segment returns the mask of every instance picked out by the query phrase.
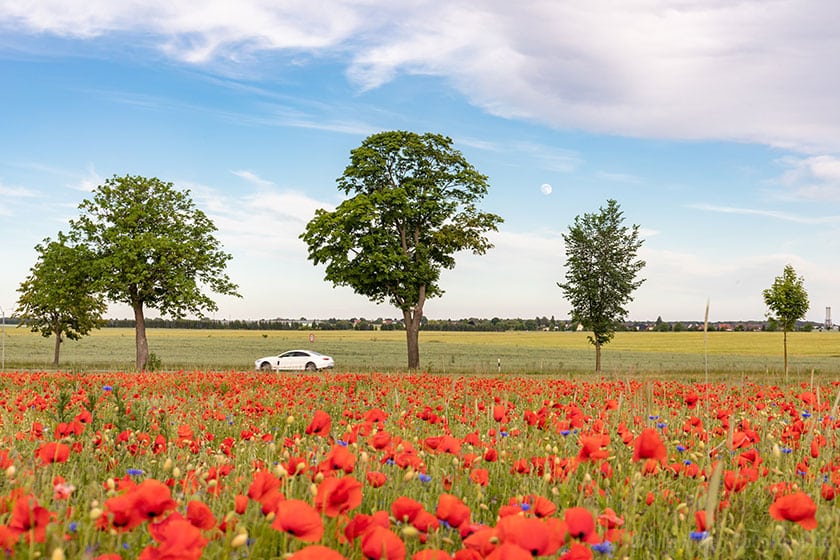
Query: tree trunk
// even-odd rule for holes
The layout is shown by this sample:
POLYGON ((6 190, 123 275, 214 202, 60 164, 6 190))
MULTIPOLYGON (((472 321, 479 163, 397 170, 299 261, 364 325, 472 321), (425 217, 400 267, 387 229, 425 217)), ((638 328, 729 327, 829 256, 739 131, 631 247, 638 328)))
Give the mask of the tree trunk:
POLYGON ((597 341, 595 342, 596 358, 596 364, 595 369, 596 373, 600 372, 601 370, 601 343, 597 341))
POLYGON ((788 364, 787 341, 787 330, 785 327, 783 330, 783 336, 784 358, 784 373, 787 381, 788 369, 788 364))
POLYGON ((54 353, 53 365, 57 368, 59 364, 60 347, 62 340, 61 331, 57 331, 55 336, 54 353))
POLYGON ((142 302, 133 304, 135 319, 136 358, 136 371, 143 371, 148 361, 149 354, 146 333, 145 321, 142 302))
POLYGON ((420 320, 422 316, 422 312, 407 310, 403 310, 406 329, 406 336, 408 360, 408 370, 416 370, 420 368, 419 349, 419 336, 420 320))

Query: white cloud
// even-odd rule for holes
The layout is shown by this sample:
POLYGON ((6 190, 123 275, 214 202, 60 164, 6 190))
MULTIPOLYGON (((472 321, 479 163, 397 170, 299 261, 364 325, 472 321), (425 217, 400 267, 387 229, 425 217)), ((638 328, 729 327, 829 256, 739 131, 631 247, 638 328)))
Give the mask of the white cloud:
MULTIPOLYGON (((387 2, 316 1, 268 2, 260 0, 192 2, 186 1, 43 0, 35 3, 0 0, 0 26, 15 31, 84 38, 104 37, 160 45, 167 56, 193 64, 238 63, 259 67, 260 57, 281 54, 300 65, 317 56, 345 62, 347 75, 363 89, 375 88, 403 73, 442 77, 484 110, 509 118, 523 118, 553 126, 628 136, 691 139, 720 139, 755 142, 817 153, 840 153, 840 108, 833 93, 840 89, 840 73, 834 71, 840 40, 835 24, 840 14, 840 4, 830 0, 770 1, 629 0, 618 4, 605 0, 587 2, 491 1, 476 4, 467 0, 387 2)), ((356 130, 356 123, 337 124, 356 130)))
POLYGON ((790 189, 790 195, 798 199, 832 202, 840 202, 840 158, 828 155, 820 155, 806 158, 786 157, 780 162, 788 168, 778 182, 790 189))
POLYGON ((260 177, 256 174, 250 171, 246 170, 235 170, 230 172, 231 173, 255 185, 264 187, 273 186, 274 184, 272 181, 264 179, 260 177))
POLYGON ((38 196, 35 192, 28 188, 7 186, 1 183, 0 184, 0 198, 30 198, 38 196))
POLYGON ((773 210, 750 208, 722 206, 707 204, 693 204, 688 207, 704 211, 728 214, 750 215, 770 218, 778 220, 798 223, 815 225, 840 223, 840 215, 814 216, 804 216, 792 213, 773 210))

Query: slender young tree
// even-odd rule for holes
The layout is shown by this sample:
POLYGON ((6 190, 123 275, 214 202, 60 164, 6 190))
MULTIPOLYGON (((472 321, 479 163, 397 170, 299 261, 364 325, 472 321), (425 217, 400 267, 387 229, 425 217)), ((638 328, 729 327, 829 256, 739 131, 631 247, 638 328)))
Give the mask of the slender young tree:
POLYGON ((795 329, 796 321, 804 317, 809 308, 809 300, 807 292, 804 287, 804 279, 796 274, 794 268, 790 265, 786 265, 781 275, 775 278, 772 286, 762 291, 765 303, 769 309, 768 317, 776 321, 783 329, 784 374, 788 374, 787 332, 795 329))
POLYGON ((337 181, 339 190, 352 197, 345 200, 332 212, 319 208, 301 236, 308 247, 309 258, 316 265, 326 263, 325 279, 336 285, 345 285, 376 302, 388 301, 402 311, 405 322, 409 370, 419 368, 419 331, 426 299, 444 294, 438 282, 441 270, 454 268, 456 252, 467 250, 480 255, 492 247, 484 233, 495 230, 502 220, 498 215, 478 211, 477 204, 488 191, 487 177, 477 172, 453 146, 451 139, 437 134, 418 134, 401 130, 371 135, 359 147, 351 151, 351 162, 337 181))
POLYGON ((92 265, 94 257, 85 246, 74 244, 60 231, 57 240, 46 239, 34 248, 39 255, 36 264, 30 269, 30 273, 17 290, 20 294, 17 304, 17 313, 22 325, 28 326, 32 332, 38 332, 45 337, 55 336, 53 364, 56 368, 59 364, 60 350, 63 339, 77 340, 104 324, 103 317, 107 307, 102 297, 95 290, 95 276, 92 265))
POLYGON ((637 279, 637 275, 645 265, 645 261, 637 260, 637 253, 643 242, 639 237, 639 225, 623 226, 623 214, 617 202, 611 199, 599 212, 576 217, 574 223, 563 236, 566 246, 566 283, 557 283, 571 305, 571 318, 593 333, 589 338, 596 351, 596 371, 601 371, 601 347, 613 338, 617 324, 625 319, 627 312, 625 306, 632 301, 632 294, 645 280, 637 279))
POLYGON ((153 308, 179 319, 189 313, 203 315, 203 311, 216 311, 217 304, 201 290, 205 287, 216 293, 238 296, 237 287, 224 272, 230 255, 224 252, 214 234, 216 228, 212 221, 195 206, 188 191, 177 190, 174 185, 158 179, 127 175, 108 179, 94 191, 93 198, 83 201, 78 208, 83 212, 78 219, 71 222, 72 231, 86 244, 95 256, 99 287, 110 301, 129 304, 134 312, 136 336, 136 369, 145 369, 149 356, 145 322, 145 308, 153 308))

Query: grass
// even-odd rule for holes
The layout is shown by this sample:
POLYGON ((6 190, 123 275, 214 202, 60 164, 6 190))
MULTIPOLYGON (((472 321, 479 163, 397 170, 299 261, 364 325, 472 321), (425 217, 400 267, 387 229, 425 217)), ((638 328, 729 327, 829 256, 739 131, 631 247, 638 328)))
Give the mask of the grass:
MULTIPOLYGON (((310 331, 245 331, 150 329, 148 335, 150 349, 160 360, 164 370, 251 370, 255 359, 293 348, 312 348, 335 357, 338 371, 387 372, 404 370, 406 361, 405 333, 400 331, 314 331, 315 343, 309 343, 310 331)), ((703 374, 708 359, 708 370, 716 374, 778 374, 782 369, 782 333, 740 332, 711 332, 705 340, 703 333, 620 332, 603 350, 602 367, 604 373, 624 375, 630 372, 643 372, 664 375, 703 374)), ((469 333, 432 331, 420 334, 421 367, 426 371, 438 373, 478 373, 577 374, 591 372, 594 364, 594 349, 588 342, 586 333, 542 332, 469 333)), ((67 341, 62 345, 60 369, 74 371, 131 371, 134 363, 134 331, 130 329, 102 329, 79 341, 67 341)), ((790 373, 797 375, 816 373, 836 374, 840 368, 840 332, 795 332, 788 335, 790 373)), ((20 328, 6 328, 4 341, 6 369, 51 369, 53 341, 20 328)))

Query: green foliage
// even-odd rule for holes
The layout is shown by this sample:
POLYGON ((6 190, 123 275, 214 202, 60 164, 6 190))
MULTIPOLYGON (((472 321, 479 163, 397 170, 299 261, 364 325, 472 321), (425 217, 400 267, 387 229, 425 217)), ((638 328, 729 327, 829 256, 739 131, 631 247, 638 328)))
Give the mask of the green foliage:
POLYGON ((200 314, 218 309, 216 303, 201 290, 205 287, 218 294, 237 295, 236 286, 223 271, 231 255, 224 252, 214 234, 216 227, 204 213, 195 207, 188 191, 178 191, 173 185, 154 178, 127 175, 123 177, 114 176, 97 188, 92 199, 84 200, 79 207, 82 213, 71 225, 73 235, 81 240, 95 256, 98 286, 110 301, 129 304, 134 311, 137 324, 137 368, 144 367, 148 357, 143 314, 144 308, 154 308, 165 314, 180 318, 189 313, 200 314))
POLYGON ((57 240, 46 239, 35 247, 38 257, 36 264, 30 269, 30 273, 17 290, 20 294, 17 305, 17 314, 22 324, 45 337, 56 336, 53 365, 58 365, 60 345, 63 337, 76 341, 95 328, 99 328, 104 322, 102 317, 106 310, 106 304, 95 290, 92 254, 86 246, 72 243, 65 234, 59 232, 57 240))
POLYGON ((771 287, 764 290, 763 295, 764 301, 770 311, 767 316, 773 319, 784 331, 794 331, 796 320, 803 319, 809 308, 809 300, 807 292, 804 287, 804 279, 796 274, 794 268, 790 265, 786 265, 782 275, 775 278, 771 287))
POLYGON ((775 278, 771 287, 764 290, 763 295, 765 303, 772 314, 768 313, 768 317, 774 320, 782 329, 784 333, 784 371, 787 376, 788 368, 787 332, 794 330, 797 320, 804 317, 809 307, 809 301, 807 293, 804 287, 804 279, 796 274, 794 268, 790 265, 786 265, 782 275, 775 278))
POLYGON ((626 305, 632 301, 632 292, 640 286, 644 280, 635 278, 646 262, 636 259, 637 253, 643 242, 639 237, 639 225, 623 226, 623 214, 617 202, 611 199, 597 214, 586 213, 582 216, 577 216, 568 233, 563 235, 567 254, 565 283, 557 283, 571 305, 571 315, 574 322, 579 322, 593 334, 588 338, 596 348, 596 370, 600 370, 600 346, 613 338, 618 323, 622 322, 627 314, 626 305))
POLYGON ((415 340, 426 298, 440 296, 443 292, 438 283, 441 270, 454 268, 456 252, 467 250, 483 255, 492 246, 484 235, 489 231, 495 231, 502 218, 496 215, 479 211, 476 205, 487 193, 487 177, 477 172, 452 145, 451 139, 440 135, 393 131, 372 135, 351 152, 351 162, 337 181, 339 190, 350 196, 333 211, 319 209, 301 237, 308 246, 309 258, 315 265, 326 264, 325 278, 336 285, 344 285, 375 302, 388 301, 404 313, 408 332, 409 368, 416 368, 420 364, 412 362, 411 335, 415 340))

